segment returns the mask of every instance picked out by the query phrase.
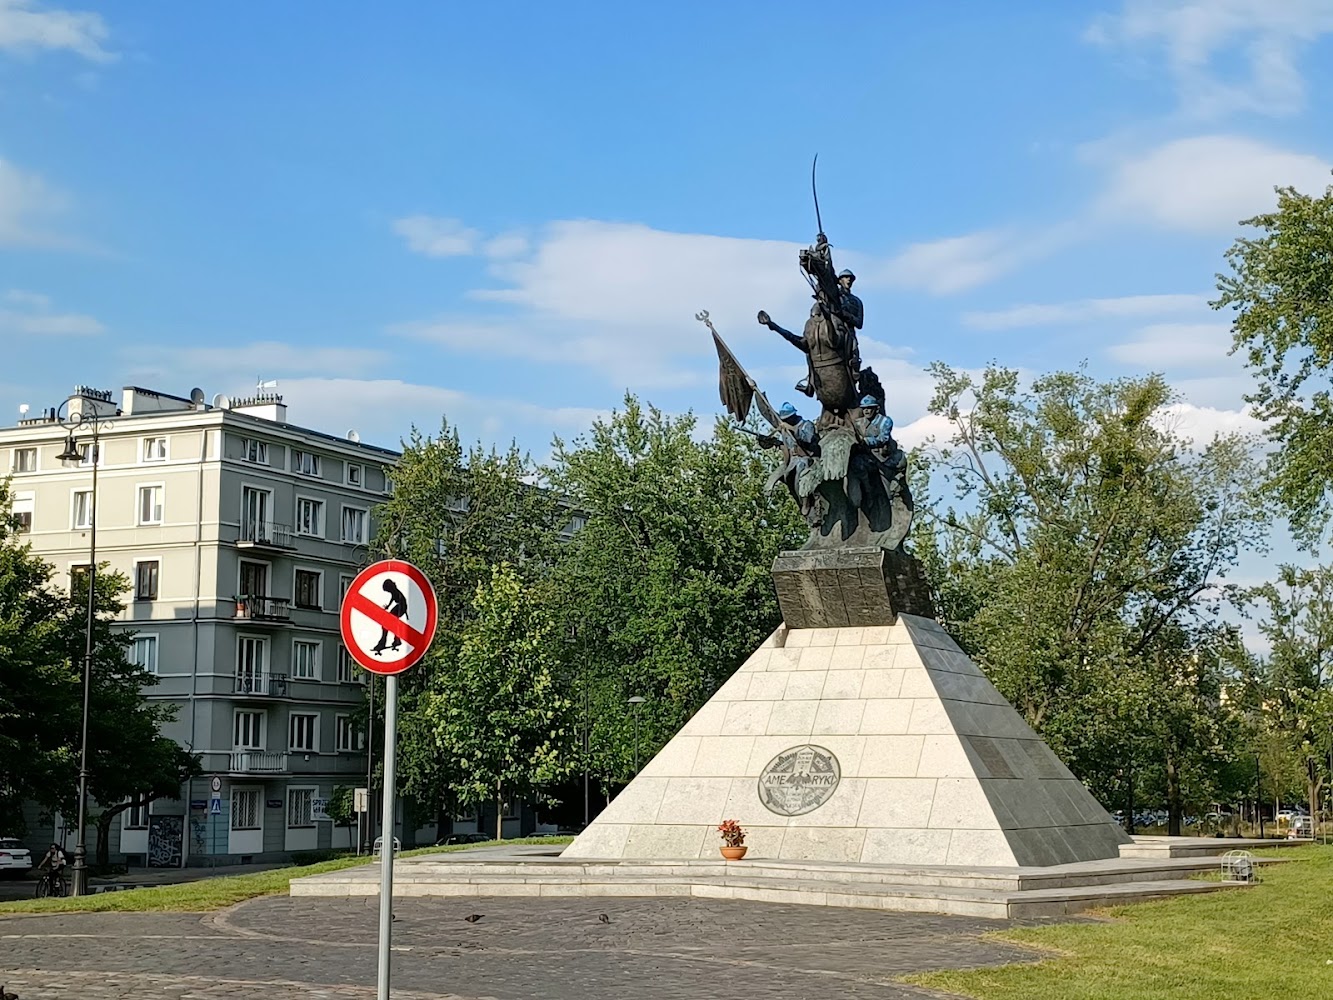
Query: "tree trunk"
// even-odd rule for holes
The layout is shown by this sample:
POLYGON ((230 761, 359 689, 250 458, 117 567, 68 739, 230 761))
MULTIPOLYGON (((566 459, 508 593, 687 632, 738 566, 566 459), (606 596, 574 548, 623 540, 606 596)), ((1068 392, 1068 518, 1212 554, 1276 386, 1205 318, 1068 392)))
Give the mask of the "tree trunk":
POLYGON ((1168 836, 1181 836, 1183 807, 1181 801, 1180 777, 1177 764, 1173 755, 1168 754, 1165 763, 1168 816, 1168 836))
POLYGON ((502 788, 497 787, 496 802, 497 814, 496 821, 497 827, 496 840, 501 842, 504 838, 503 829, 504 816, 503 815, 503 799, 502 788))
POLYGON ((96 821, 96 834, 95 865, 104 870, 109 867, 109 833, 112 821, 126 810, 130 806, 128 802, 119 806, 108 807, 101 812, 96 821))
POLYGON ((1131 835, 1135 833, 1134 775, 1132 768, 1127 770, 1126 781, 1127 792, 1124 825, 1127 833, 1131 835))

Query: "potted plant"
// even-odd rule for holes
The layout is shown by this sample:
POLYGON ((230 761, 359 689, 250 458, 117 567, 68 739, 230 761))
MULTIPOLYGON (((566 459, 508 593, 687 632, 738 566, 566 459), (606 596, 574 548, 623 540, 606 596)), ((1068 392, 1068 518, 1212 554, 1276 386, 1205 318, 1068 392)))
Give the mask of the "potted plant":
POLYGON ((726 819, 718 826, 723 842, 721 852, 724 858, 729 861, 741 860, 746 854, 747 848, 744 843, 745 833, 739 822, 733 819, 726 819))

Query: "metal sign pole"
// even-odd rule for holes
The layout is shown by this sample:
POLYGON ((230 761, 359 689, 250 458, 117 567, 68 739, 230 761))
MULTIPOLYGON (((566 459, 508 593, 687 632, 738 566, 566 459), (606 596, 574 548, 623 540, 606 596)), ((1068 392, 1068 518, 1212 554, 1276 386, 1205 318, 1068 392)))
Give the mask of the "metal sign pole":
POLYGON ((378 969, 378 1000, 390 1000, 392 896, 394 853, 396 757, 397 693, 398 678, 395 673, 386 677, 385 707, 385 739, 383 749, 383 816, 381 840, 381 872, 378 969))

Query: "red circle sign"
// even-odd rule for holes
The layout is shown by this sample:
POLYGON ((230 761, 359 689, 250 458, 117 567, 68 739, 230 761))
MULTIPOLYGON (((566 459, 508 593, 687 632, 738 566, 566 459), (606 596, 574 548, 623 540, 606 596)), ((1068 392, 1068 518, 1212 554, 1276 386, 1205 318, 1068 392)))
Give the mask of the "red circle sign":
POLYGON ((424 573, 412 564, 399 560, 382 560, 363 569, 352 581, 342 601, 340 612, 340 629, 343 642, 352 658, 362 667, 372 672, 385 675, 401 673, 418 663, 429 647, 437 626, 438 608, 434 590, 424 573))

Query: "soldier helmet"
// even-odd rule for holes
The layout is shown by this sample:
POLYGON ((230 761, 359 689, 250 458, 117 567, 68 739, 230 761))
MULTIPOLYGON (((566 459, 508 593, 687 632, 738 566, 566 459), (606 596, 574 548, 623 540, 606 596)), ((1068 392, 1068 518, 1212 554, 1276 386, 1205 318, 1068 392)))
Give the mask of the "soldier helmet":
POLYGON ((871 395, 866 395, 861 400, 859 405, 863 408, 879 408, 879 402, 877 398, 871 395))
POLYGON ((778 416, 782 421, 790 423, 798 421, 801 417, 791 402, 784 402, 778 412, 778 416))
POLYGON ((849 269, 843 269, 838 275, 839 279, 846 277, 856 280, 856 275, 849 269))

